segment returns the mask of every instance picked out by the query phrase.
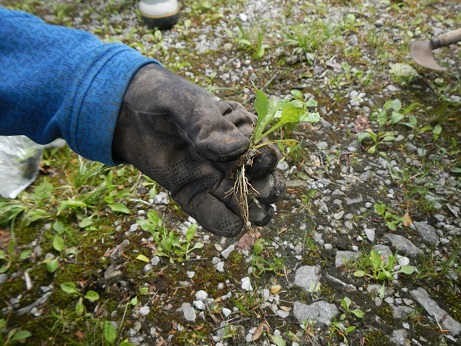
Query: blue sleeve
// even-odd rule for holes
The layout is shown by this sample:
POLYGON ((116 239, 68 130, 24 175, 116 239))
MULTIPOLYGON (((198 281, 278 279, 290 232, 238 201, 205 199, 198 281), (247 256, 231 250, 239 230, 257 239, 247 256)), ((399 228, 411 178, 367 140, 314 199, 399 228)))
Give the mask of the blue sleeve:
POLYGON ((110 165, 115 165, 112 155, 112 142, 114 130, 124 94, 131 79, 140 67, 148 63, 159 63, 155 60, 144 57, 136 51, 125 45, 117 43, 105 44, 93 35, 84 31, 46 24, 35 16, 22 12, 8 10, 0 7, 0 135, 25 135, 41 145, 62 137, 74 151, 84 157, 110 165))

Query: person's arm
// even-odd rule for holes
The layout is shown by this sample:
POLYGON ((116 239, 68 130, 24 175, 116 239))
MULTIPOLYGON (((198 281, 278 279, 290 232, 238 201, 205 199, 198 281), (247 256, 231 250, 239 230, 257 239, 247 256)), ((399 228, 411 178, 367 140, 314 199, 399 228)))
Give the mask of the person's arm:
MULTIPOLYGON (((124 44, 104 44, 91 34, 82 31, 45 24, 34 16, 0 8, 0 135, 25 135, 39 143, 47 143, 57 138, 63 138, 75 152, 89 159, 109 164, 124 162, 132 164, 169 191, 177 203, 207 230, 218 235, 235 236, 243 229, 244 222, 238 201, 234 195, 229 193, 234 184, 237 159, 248 150, 256 118, 236 102, 220 100, 202 88, 170 72, 153 59, 147 59, 124 44)), ((257 225, 267 225, 274 213, 272 204, 280 198, 284 189, 284 180, 275 170, 280 153, 276 146, 268 145, 259 150, 247 172, 247 180, 258 189, 255 193, 258 202, 250 201, 249 221, 257 225)))
POLYGON ((84 31, 46 24, 38 18, 27 13, 0 8, 0 135, 25 135, 40 144, 48 143, 57 138, 63 138, 75 152, 89 159, 113 165, 112 152, 113 134, 125 91, 135 73, 143 66, 149 63, 158 63, 153 59, 148 59, 126 45, 114 43, 105 45, 95 36, 84 31))

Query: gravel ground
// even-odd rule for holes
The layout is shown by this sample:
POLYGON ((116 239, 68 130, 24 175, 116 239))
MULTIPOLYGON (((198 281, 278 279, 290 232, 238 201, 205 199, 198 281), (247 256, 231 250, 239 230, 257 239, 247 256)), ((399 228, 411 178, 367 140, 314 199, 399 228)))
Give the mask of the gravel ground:
MULTIPOLYGON (((31 331, 29 345, 104 344, 89 319, 108 321, 118 331, 116 344, 126 340, 135 345, 424 345, 457 345, 461 343, 460 262, 461 209, 460 110, 461 99, 460 46, 455 45, 434 53, 438 62, 450 70, 439 74, 416 65, 409 55, 410 44, 456 28, 461 19, 461 5, 455 0, 442 1, 292 1, 270 0, 181 2, 181 20, 173 30, 157 33, 141 25, 134 9, 137 1, 29 1, 19 4, 3 0, 0 4, 31 11, 49 22, 92 31, 107 42, 121 41, 149 56, 156 57, 174 71, 222 97, 239 101, 251 110, 254 99, 253 85, 270 95, 285 98, 295 88, 318 102, 319 124, 302 124, 286 133, 299 141, 297 146, 285 149, 285 158, 278 166, 287 178, 287 196, 278 204, 274 221, 256 234, 256 244, 247 238, 223 239, 198 231, 193 240, 205 246, 192 252, 184 262, 172 261, 158 253, 155 242, 136 220, 146 220, 149 210, 154 209, 181 235, 194 221, 181 213, 163 190, 149 196, 146 180, 133 173, 133 189, 147 198, 124 202, 133 211, 131 215, 110 218, 112 233, 96 238, 89 255, 81 251, 77 274, 64 276, 59 272, 41 279, 31 274, 32 288, 12 284, 26 281, 35 266, 41 266, 47 252, 38 253, 38 248, 49 248, 50 237, 41 237, 24 245, 34 247, 35 258, 26 265, 0 275, 1 310, 8 325, 4 332, 17 327, 31 331), (101 298, 98 303, 86 303, 86 320, 65 312, 74 309, 77 297, 69 302, 57 293, 59 283, 76 280, 81 291, 96 290, 101 298), (130 254, 145 254, 148 263, 135 262, 130 254), (377 138, 359 140, 367 128, 377 138), (37 325, 46 322, 47 331, 37 332, 37 325), (258 34, 263 38, 264 47, 258 46, 258 34)), ((45 234, 54 226, 46 220, 35 227, 36 234, 45 234)), ((66 170, 55 167, 57 178, 66 170)))

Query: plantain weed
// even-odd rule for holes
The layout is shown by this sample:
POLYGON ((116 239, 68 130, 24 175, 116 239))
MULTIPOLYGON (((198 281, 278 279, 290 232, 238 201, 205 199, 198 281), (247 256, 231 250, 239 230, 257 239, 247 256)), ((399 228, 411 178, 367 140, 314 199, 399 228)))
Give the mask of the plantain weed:
POLYGON ((196 242, 193 246, 192 241, 196 233, 197 228, 197 224, 194 223, 189 226, 185 233, 184 237, 179 235, 173 230, 169 230, 162 219, 155 210, 149 210, 147 214, 147 219, 139 219, 135 222, 140 225, 143 230, 150 232, 157 247, 156 255, 161 256, 168 257, 171 263, 178 262, 182 262, 189 259, 191 252, 204 246, 202 242, 196 242))
POLYGON ((411 275, 415 271, 415 267, 410 265, 404 265, 396 268, 398 258, 396 253, 395 255, 391 254, 386 258, 373 248, 368 255, 359 260, 360 269, 354 272, 354 277, 368 277, 375 280, 384 282, 378 293, 382 299, 384 296, 386 282, 394 280, 394 275, 402 274, 411 275))
POLYGON ((316 100, 305 97, 301 91, 297 90, 293 90, 290 97, 281 100, 274 97, 268 98, 261 90, 255 89, 256 97, 254 105, 257 115, 257 119, 251 139, 251 143, 248 151, 239 160, 235 176, 235 182, 233 188, 227 193, 235 195, 239 204, 245 228, 251 230, 251 223, 249 220, 249 209, 248 200, 252 199, 258 204, 254 197, 259 193, 251 185, 246 176, 245 166, 252 166, 253 159, 261 147, 271 144, 287 145, 292 146, 297 144, 296 140, 290 139, 268 139, 268 136, 279 130, 287 125, 296 125, 300 123, 314 123, 320 121, 320 115, 315 110, 318 105, 316 100))

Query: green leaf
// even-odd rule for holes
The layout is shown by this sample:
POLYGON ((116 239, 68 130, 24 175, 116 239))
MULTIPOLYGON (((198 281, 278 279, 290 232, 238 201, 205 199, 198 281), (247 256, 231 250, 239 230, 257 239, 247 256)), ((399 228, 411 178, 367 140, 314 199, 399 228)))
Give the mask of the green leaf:
POLYGON ((264 247, 263 242, 260 240, 256 241, 253 247, 253 251, 255 255, 258 255, 263 251, 264 247))
POLYGON ((363 318, 365 314, 362 310, 358 309, 355 309, 350 312, 355 315, 358 318, 363 318))
POLYGON ((379 295, 379 296, 381 299, 384 298, 385 292, 385 285, 383 284, 378 291, 379 295))
POLYGON ((377 137, 375 136, 377 135, 371 132, 365 131, 366 132, 362 132, 357 135, 359 142, 361 142, 368 138, 372 139, 373 142, 376 142, 377 137))
POLYGON ((136 306, 138 303, 138 299, 136 295, 135 297, 130 300, 131 305, 136 306))
POLYGON ((356 277, 364 277, 366 274, 367 273, 361 270, 359 270, 353 273, 355 274, 352 274, 356 277))
POLYGON ((188 228, 186 232, 186 240, 189 244, 190 243, 194 236, 196 232, 197 226, 197 224, 193 223, 188 228))
POLYGON ((126 340, 125 340, 121 342, 119 346, 135 346, 134 344, 126 340))
POLYGON ((415 129, 417 125, 417 120, 415 116, 411 115, 409 115, 408 118, 408 122, 402 124, 410 128, 415 129))
POLYGON ((289 103, 283 108, 280 121, 282 124, 293 123, 299 122, 301 114, 304 112, 302 108, 298 108, 293 103, 289 103))
POLYGON ((449 170, 453 173, 461 174, 461 167, 453 167, 449 170))
POLYGON ((136 259, 144 262, 148 263, 151 261, 144 255, 141 254, 137 256, 136 259))
POLYGON ((350 298, 346 297, 343 298, 345 299, 340 299, 341 304, 342 306, 345 310, 349 310, 349 309, 351 302, 350 298))
POLYGON ((392 111, 391 118, 391 122, 392 124, 396 124, 401 121, 404 117, 404 115, 398 112, 394 111, 393 113, 392 111))
POLYGON ((381 127, 387 123, 388 117, 386 111, 381 111, 377 116, 377 118, 376 119, 380 127, 381 127))
POLYGON ((198 242, 194 244, 193 248, 189 250, 189 252, 193 250, 203 248, 204 246, 204 244, 200 242, 198 242))
POLYGON ((25 259, 31 254, 33 250, 31 249, 28 249, 24 250, 20 253, 19 258, 20 260, 24 260, 25 259))
POLYGON ((320 121, 320 114, 317 112, 307 112, 300 116, 300 122, 302 122, 315 123, 320 121))
POLYGON ((63 233, 65 229, 64 224, 62 221, 58 220, 56 220, 53 225, 53 229, 58 233, 63 233))
POLYGON ((285 346, 286 344, 286 342, 281 336, 277 335, 272 335, 270 334, 271 341, 277 346, 285 346))
POLYGON ((108 321, 104 321, 103 332, 104 339, 111 344, 116 340, 117 334, 116 330, 112 324, 112 323, 108 321))
POLYGON ((24 330, 20 330, 16 332, 11 339, 13 341, 17 341, 24 340, 26 339, 32 335, 29 331, 24 330))
POLYGON ((75 284, 76 283, 70 282, 63 282, 65 283, 61 283, 60 286, 63 291, 69 294, 79 293, 75 284))
POLYGON ((374 208, 376 212, 376 213, 382 216, 385 214, 386 208, 385 204, 381 203, 376 203, 374 204, 374 208))
POLYGON ((6 259, 6 255, 4 251, 2 250, 0 250, 0 259, 6 259))
POLYGON ((109 206, 113 212, 117 212, 126 214, 130 214, 131 213, 127 206, 121 203, 111 203, 113 204, 109 204, 109 206))
POLYGON ((0 274, 4 273, 10 268, 6 265, 5 265, 1 267, 0 268, 0 274))
POLYGON ((395 141, 396 137, 392 135, 385 135, 387 136, 383 137, 382 141, 385 142, 390 142, 395 141))
POLYGON ((140 288, 139 289, 139 293, 143 295, 144 295, 148 294, 149 290, 149 288, 147 287, 142 287, 140 288))
POLYGON ((59 265, 59 258, 54 258, 47 262, 46 263, 48 272, 53 273, 56 271, 59 265))
POLYGON ((300 90, 294 89, 290 91, 291 95, 293 95, 296 99, 303 100, 304 96, 302 92, 300 90))
POLYGON ((92 302, 93 302, 99 299, 99 294, 96 292, 92 290, 88 290, 90 291, 87 291, 84 297, 92 302))
POLYGON ((255 89, 256 98, 254 103, 254 107, 258 116, 258 122, 262 121, 266 116, 268 112, 269 104, 269 100, 265 94, 261 91, 257 89, 255 89))
POLYGON ((85 307, 83 303, 83 299, 84 298, 80 297, 77 303, 75 309, 75 313, 76 311, 77 316, 81 316, 83 315, 85 311, 85 307))
POLYGON ((393 111, 398 112, 400 111, 401 107, 402 107, 401 102, 399 99, 396 99, 391 101, 391 106, 393 110, 393 111))
POLYGON ((90 217, 84 219, 78 224, 80 228, 85 228, 90 226, 94 224, 94 223, 90 217))
POLYGON ((356 326, 350 326, 346 328, 346 330, 345 328, 346 334, 351 332, 355 330, 356 328, 356 326))
POLYGON ((84 201, 69 199, 71 200, 63 201, 62 201, 59 207, 60 212, 61 211, 74 208, 78 208, 83 209, 87 206, 85 202, 84 201))
POLYGON ((400 268, 400 272, 401 272, 408 275, 412 274, 415 270, 415 266, 405 265, 400 268))
POLYGON ((61 253, 64 248, 65 245, 64 240, 61 236, 57 235, 55 235, 53 239, 53 248, 57 251, 61 253))

